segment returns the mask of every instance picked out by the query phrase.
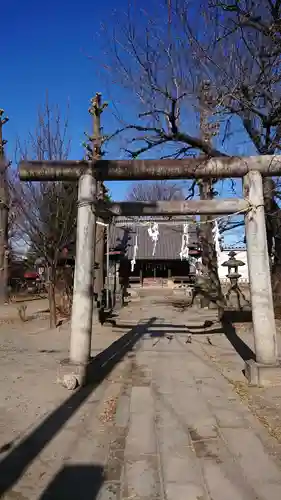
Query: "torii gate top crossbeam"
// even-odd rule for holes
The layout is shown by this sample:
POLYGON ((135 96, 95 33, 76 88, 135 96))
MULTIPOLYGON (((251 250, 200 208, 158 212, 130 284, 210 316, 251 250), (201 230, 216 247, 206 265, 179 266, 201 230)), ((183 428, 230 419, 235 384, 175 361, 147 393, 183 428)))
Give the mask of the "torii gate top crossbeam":
POLYGON ((264 176, 272 176, 281 175, 281 156, 263 155, 265 156, 237 157, 222 157, 205 160, 201 158, 190 158, 179 160, 129 160, 125 161, 105 160, 99 160, 91 162, 83 161, 24 161, 20 162, 20 180, 47 181, 62 180, 69 181, 78 179, 81 175, 90 171, 98 179, 107 181, 128 180, 153 180, 176 179, 215 178, 237 178, 242 177, 250 171, 258 171, 264 176))

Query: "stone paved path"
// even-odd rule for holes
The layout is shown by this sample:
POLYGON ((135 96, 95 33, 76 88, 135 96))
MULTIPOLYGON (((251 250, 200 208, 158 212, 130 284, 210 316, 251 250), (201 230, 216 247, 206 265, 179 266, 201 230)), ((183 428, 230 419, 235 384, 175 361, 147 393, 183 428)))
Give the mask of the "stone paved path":
MULTIPOLYGON (((270 438, 265 430, 242 402, 226 379, 220 375, 202 348, 197 335, 193 335, 191 343, 187 343, 186 316, 173 313, 156 306, 152 310, 148 307, 141 310, 142 320, 150 318, 152 312, 155 317, 136 350, 129 405, 129 419, 124 451, 124 471, 121 498, 178 500, 261 500, 281 498, 281 468, 277 458, 279 449, 270 438)), ((188 313, 188 323, 202 323, 198 317, 188 313)))
POLYGON ((186 324, 193 324, 195 328, 204 321, 204 313, 195 315, 191 312, 180 314, 171 308, 143 301, 126 307, 121 313, 116 328, 106 327, 97 330, 93 342, 93 353, 116 341, 115 346, 99 359, 99 376, 94 385, 70 394, 56 388, 56 407, 40 418, 13 449, 2 451, 0 458, 0 498, 15 500, 37 499, 124 500, 281 500, 281 478, 280 447, 235 393, 231 384, 223 377, 202 346, 200 335, 193 335, 190 344, 186 324))

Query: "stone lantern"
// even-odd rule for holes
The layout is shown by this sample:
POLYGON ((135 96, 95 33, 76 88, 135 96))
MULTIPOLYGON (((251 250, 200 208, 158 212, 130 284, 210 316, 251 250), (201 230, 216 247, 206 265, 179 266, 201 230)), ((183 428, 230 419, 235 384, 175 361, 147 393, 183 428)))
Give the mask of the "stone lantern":
POLYGON ((221 265, 228 268, 228 273, 226 276, 230 281, 230 287, 225 297, 228 302, 231 294, 235 296, 235 306, 240 310, 242 309, 241 302, 241 297, 247 302, 248 302, 244 295, 239 286, 238 281, 241 276, 242 275, 238 272, 238 268, 243 266, 246 264, 242 261, 236 259, 236 251, 230 251, 228 255, 230 258, 221 265))
POLYGON ((230 279, 231 284, 237 283, 238 279, 242 276, 238 272, 238 268, 243 266, 246 264, 242 261, 236 259, 236 252, 232 250, 233 251, 230 251, 228 255, 230 259, 226 261, 221 265, 228 268, 228 274, 225 276, 230 279))

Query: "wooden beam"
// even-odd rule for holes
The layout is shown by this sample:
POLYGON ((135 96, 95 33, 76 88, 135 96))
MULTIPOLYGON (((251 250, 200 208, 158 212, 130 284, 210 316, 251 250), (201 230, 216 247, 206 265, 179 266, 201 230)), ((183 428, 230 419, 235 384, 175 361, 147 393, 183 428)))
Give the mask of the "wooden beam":
POLYGON ((246 211, 249 206, 248 202, 242 199, 219 199, 215 200, 202 200, 180 201, 137 202, 105 203, 98 201, 96 204, 97 213, 100 213, 109 211, 114 215, 129 216, 178 215, 185 215, 208 214, 214 215, 233 214, 241 211, 246 211))
POLYGON ((90 173, 94 169, 94 174, 97 179, 102 180, 153 180, 174 179, 217 178, 242 177, 250 171, 258 171, 264 176, 270 176, 281 175, 281 156, 263 155, 265 156, 239 157, 224 157, 207 159, 197 158, 190 158, 179 160, 129 160, 125 161, 105 160, 99 160, 91 162, 83 161, 32 161, 28 162, 24 161, 20 162, 20 176, 21 180, 45 181, 60 180, 75 180, 80 177, 82 173, 90 173))

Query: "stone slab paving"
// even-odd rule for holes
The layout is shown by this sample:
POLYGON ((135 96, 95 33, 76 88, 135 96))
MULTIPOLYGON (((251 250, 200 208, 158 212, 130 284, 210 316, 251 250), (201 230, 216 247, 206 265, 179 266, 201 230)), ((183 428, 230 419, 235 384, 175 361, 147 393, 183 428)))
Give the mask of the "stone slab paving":
MULTIPOLYGON (((10 332, 0 330, 1 345, 0 396, 0 497, 9 500, 45 499, 116 500, 279 500, 281 496, 281 455, 280 446, 235 390, 235 386, 218 366, 217 359, 219 350, 229 349, 228 343, 216 347, 209 344, 202 324, 210 317, 208 311, 185 311, 181 313, 163 304, 155 304, 151 297, 129 305, 121 311, 116 327, 94 325, 93 356, 113 345, 100 360, 96 381, 89 387, 69 393, 54 382, 57 361, 68 354, 69 328, 54 332, 34 331, 10 332)), ((212 342, 221 337, 213 334, 212 342)))
POLYGON ((141 375, 132 381, 129 427, 125 443, 122 491, 121 500, 133 498, 140 500, 157 499, 176 500, 261 500, 281 498, 281 467, 278 461, 279 447, 234 391, 233 387, 219 372, 194 335, 191 342, 186 343, 187 333, 186 329, 187 319, 195 325, 204 322, 204 318, 176 314, 171 310, 156 306, 151 310, 147 304, 147 309, 143 306, 140 317, 150 317, 152 312, 156 317, 155 322, 144 335, 136 352, 135 369, 141 375))

